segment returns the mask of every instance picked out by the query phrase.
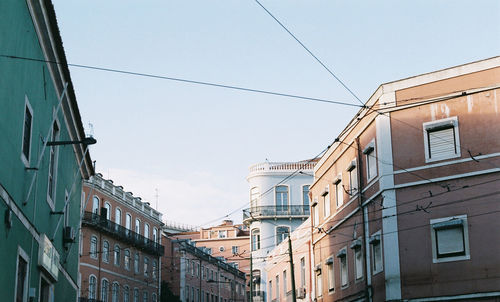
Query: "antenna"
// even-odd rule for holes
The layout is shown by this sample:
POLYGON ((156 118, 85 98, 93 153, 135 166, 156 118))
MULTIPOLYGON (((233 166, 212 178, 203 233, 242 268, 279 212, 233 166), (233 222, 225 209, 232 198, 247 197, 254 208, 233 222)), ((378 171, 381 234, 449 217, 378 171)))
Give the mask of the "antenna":
POLYGON ((94 135, 94 128, 93 124, 89 122, 88 125, 88 135, 91 137, 95 136, 94 135))

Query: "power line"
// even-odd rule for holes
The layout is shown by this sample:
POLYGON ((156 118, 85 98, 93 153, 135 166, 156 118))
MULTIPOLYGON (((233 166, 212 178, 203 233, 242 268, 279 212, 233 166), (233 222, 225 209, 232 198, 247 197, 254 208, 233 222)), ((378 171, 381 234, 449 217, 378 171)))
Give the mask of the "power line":
POLYGON ((55 61, 10 55, 0 54, 0 57, 12 59, 49 63, 59 65, 107 72, 123 74, 157 79, 181 82, 185 83, 201 85, 236 90, 257 93, 277 96, 293 98, 304 100, 326 103, 355 107, 363 107, 363 106, 345 102, 319 98, 310 97, 278 92, 243 87, 203 81, 193 80, 181 78, 165 76, 139 72, 94 66, 81 64, 65 63, 55 61))
POLYGON ((310 51, 308 47, 307 47, 286 27, 266 8, 257 0, 254 1, 261 7, 261 8, 265 10, 267 14, 273 18, 287 33, 305 49, 322 67, 340 83, 356 100, 364 106, 365 105, 355 93, 337 76, 315 55, 310 51))

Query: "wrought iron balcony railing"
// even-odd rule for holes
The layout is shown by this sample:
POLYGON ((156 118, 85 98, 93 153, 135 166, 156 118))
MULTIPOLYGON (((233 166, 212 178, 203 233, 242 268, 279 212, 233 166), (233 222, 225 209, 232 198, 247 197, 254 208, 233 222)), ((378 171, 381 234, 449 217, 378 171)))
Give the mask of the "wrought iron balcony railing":
POLYGON ((137 233, 111 221, 107 219, 103 216, 90 212, 85 212, 83 217, 82 224, 96 228, 105 233, 127 243, 136 247, 144 251, 154 255, 161 256, 164 254, 164 247, 160 244, 137 233))
POLYGON ((277 217, 310 216, 310 210, 309 205, 283 205, 281 206, 257 206, 249 208, 243 210, 243 220, 249 220, 262 218, 267 217, 277 217))

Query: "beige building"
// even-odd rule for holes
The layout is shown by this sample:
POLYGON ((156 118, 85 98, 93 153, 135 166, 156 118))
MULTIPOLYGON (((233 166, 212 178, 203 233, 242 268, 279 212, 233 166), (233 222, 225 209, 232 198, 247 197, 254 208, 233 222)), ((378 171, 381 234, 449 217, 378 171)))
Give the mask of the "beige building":
POLYGON ((500 171, 500 56, 471 63, 381 85, 340 135, 314 168, 314 182, 310 188, 312 198, 313 252, 315 296, 318 301, 498 301, 500 297, 500 197, 499 189, 500 171))
POLYGON ((80 302, 95 301, 122 301, 126 302, 145 301, 159 302, 159 292, 161 265, 160 257, 164 252, 164 248, 160 243, 160 234, 162 226, 161 214, 152 208, 138 197, 134 197, 131 192, 125 192, 121 186, 114 185, 112 181, 104 179, 101 174, 96 174, 89 181, 85 181, 83 185, 82 204, 83 215, 81 232, 80 249, 80 302))

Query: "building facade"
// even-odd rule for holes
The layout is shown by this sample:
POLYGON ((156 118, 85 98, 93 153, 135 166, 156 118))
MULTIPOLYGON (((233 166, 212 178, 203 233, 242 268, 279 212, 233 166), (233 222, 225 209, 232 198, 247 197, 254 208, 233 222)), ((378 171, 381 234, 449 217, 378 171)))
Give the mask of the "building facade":
MULTIPOLYGON (((195 247, 193 243, 189 240, 181 240, 169 237, 164 233, 162 241, 166 248, 166 252, 163 258, 163 281, 162 286, 167 287, 171 294, 168 298, 161 301, 202 302, 223 302, 244 301, 245 297, 245 273, 230 265, 221 259, 212 256, 203 249, 195 247)), ((161 290, 166 293, 166 288, 161 290)))
POLYGON ((53 7, 50 1, 31 1, 1 1, 0 6, 0 82, 0 131, 2 135, 2 146, 0 150, 0 209, 3 217, 0 226, 2 267, 0 271, 0 293, 2 301, 57 301, 77 301, 78 291, 78 238, 74 236, 79 227, 80 213, 80 196, 82 181, 94 174, 87 146, 81 143, 85 135, 62 44, 53 7), (45 62, 56 61, 61 65, 45 62))
POLYGON ((317 164, 314 171, 315 179, 311 187, 315 296, 318 301, 497 301, 500 297, 500 231, 500 194, 498 190, 500 171, 500 137, 496 134, 500 126, 500 57, 493 58, 381 85, 317 164))
MULTIPOLYGON (((311 245, 311 221, 308 219, 291 233, 290 237, 292 249, 293 269, 295 288, 296 301, 312 301, 312 269, 311 256, 312 252, 311 245)), ((292 280, 292 271, 290 263, 289 243, 287 239, 274 248, 268 255, 266 259, 267 291, 267 301, 271 302, 282 302, 293 301, 292 296, 292 292, 294 288, 292 280)))
POLYGON ((309 193, 309 187, 313 180, 312 175, 315 160, 297 162, 265 162, 251 166, 247 180, 250 186, 250 207, 243 211, 243 222, 248 225, 250 231, 251 249, 251 277, 250 293, 253 301, 265 301, 267 280, 265 272, 267 254, 283 241, 286 237, 310 216, 309 193))
POLYGON ((81 302, 92 301, 159 302, 159 296, 161 269, 161 257, 164 252, 164 248, 160 243, 160 234, 163 224, 161 220, 162 214, 151 208, 149 203, 142 201, 140 197, 134 197, 131 192, 125 192, 121 186, 114 185, 112 181, 104 179, 101 174, 96 174, 88 181, 84 182, 82 197, 83 218, 82 222, 80 246, 81 302))

